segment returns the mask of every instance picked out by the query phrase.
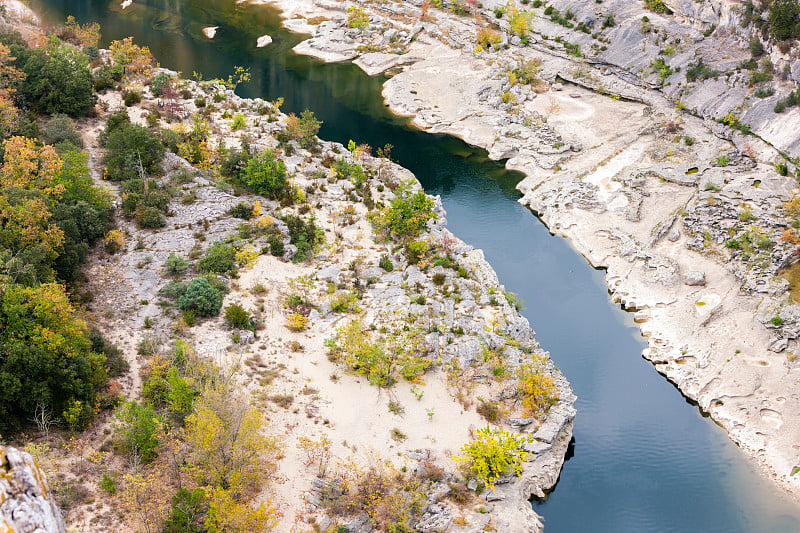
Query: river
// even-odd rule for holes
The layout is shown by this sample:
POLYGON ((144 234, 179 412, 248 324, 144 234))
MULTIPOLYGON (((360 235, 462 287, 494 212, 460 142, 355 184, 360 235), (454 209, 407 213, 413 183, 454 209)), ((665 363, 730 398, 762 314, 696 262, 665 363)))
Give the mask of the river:
POLYGON ((138 0, 126 9, 105 0, 30 0, 33 8, 55 23, 72 13, 80 22, 98 21, 103 29, 103 44, 130 35, 149 46, 162 65, 189 76, 196 71, 206 78, 229 76, 235 64, 249 68, 254 79, 237 90, 242 96, 285 99, 282 110, 298 113, 308 107, 325 123, 319 136, 346 144, 349 139, 376 147, 393 144, 392 158, 415 173, 429 194, 439 194, 448 213, 449 228, 465 241, 483 250, 507 289, 519 294, 538 339, 569 379, 578 397, 574 439, 557 488, 543 501, 532 502, 537 512, 543 515, 547 532, 800 532, 800 509, 762 476, 722 430, 690 403, 640 355, 645 344, 630 316, 609 300, 601 271, 594 270, 563 239, 550 235, 546 227, 516 201, 520 196, 513 187, 522 177, 487 159, 486 153, 451 137, 422 133, 387 111, 379 94, 383 78, 370 78, 350 63, 329 65, 290 52, 301 38, 282 29, 278 15, 272 8, 237 4, 232 0, 138 0), (269 33, 275 41, 263 49, 255 48, 257 37, 269 33), (220 26, 212 41, 201 32, 205 26, 220 26))

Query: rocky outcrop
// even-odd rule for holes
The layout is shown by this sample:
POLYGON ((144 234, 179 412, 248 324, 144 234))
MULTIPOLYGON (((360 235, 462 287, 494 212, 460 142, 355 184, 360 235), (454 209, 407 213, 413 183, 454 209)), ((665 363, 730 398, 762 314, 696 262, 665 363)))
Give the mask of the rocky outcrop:
POLYGON ((48 488, 46 477, 29 453, 14 448, 0 446, 0 533, 65 533, 65 524, 48 488))
MULTIPOLYGON (((613 0, 595 3, 554 0, 546 4, 562 18, 538 8, 526 44, 506 31, 500 44, 487 50, 475 46, 476 18, 454 16, 438 9, 404 55, 406 66, 384 85, 384 98, 391 109, 427 131, 452 134, 487 150, 492 159, 508 159, 507 167, 527 174, 518 187, 525 203, 556 233, 569 239, 593 266, 607 268, 606 282, 615 300, 633 311, 649 346, 643 355, 727 430, 732 438, 764 467, 766 473, 791 492, 800 491, 795 444, 800 436, 800 425, 790 414, 800 408, 793 390, 796 381, 799 307, 786 297, 787 282, 776 275, 793 260, 793 246, 781 239, 786 222, 781 206, 798 193, 795 181, 774 171, 777 164, 791 176, 797 168, 779 152, 800 154, 799 108, 793 107, 780 114, 774 111, 775 102, 794 88, 796 59, 765 43, 774 96, 757 97, 751 71, 740 66, 751 58, 749 44, 754 31, 743 22, 740 2, 718 0, 703 3, 668 1, 673 14, 659 15, 644 9, 642 3, 613 0), (533 60, 542 60, 537 75, 543 86, 523 84, 509 74, 533 60), (743 134, 749 127, 757 136, 743 134)), ((375 13, 364 36, 375 47, 386 28, 407 29, 420 21, 420 10, 408 21, 375 13)), ((507 30, 507 17, 497 19, 490 10, 507 5, 503 0, 483 1, 484 18, 507 30)), ((355 62, 372 68, 380 63, 374 53, 355 62)), ((407 2, 402 5, 413 12, 418 3, 407 2)), ((316 34, 320 46, 325 35, 316 34)))

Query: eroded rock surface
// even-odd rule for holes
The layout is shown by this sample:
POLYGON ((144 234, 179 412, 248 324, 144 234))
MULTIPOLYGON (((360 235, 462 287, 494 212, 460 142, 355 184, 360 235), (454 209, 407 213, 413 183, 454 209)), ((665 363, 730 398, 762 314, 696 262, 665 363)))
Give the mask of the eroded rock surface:
POLYGON ((29 453, 10 447, 0 446, 0 533, 65 533, 65 524, 48 488, 46 478, 29 453))

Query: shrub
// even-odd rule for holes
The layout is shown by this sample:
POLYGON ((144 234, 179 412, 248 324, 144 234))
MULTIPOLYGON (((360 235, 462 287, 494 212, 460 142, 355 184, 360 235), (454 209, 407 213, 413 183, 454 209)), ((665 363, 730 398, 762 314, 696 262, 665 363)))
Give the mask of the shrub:
POLYGON ((379 230, 383 232, 386 238, 393 238, 407 240, 415 238, 425 230, 429 221, 437 218, 434 210, 435 202, 421 190, 413 193, 405 189, 396 196, 388 207, 375 214, 371 214, 370 220, 379 230))
POLYGON ((697 80, 705 80, 711 78, 716 78, 721 73, 717 70, 711 69, 703 64, 701 60, 698 63, 689 65, 686 72, 686 78, 688 82, 693 82, 697 80))
POLYGON ((139 205, 136 210, 135 215, 135 221, 140 228, 151 229, 165 227, 167 223, 166 218, 159 208, 149 206, 139 205))
MULTIPOLYGON (((314 149, 317 144, 317 134, 322 124, 322 122, 317 119, 312 111, 305 109, 298 118, 295 114, 290 114, 286 119, 286 124, 283 136, 286 140, 290 139, 297 140, 301 147, 310 150, 314 149)), ((282 140, 281 135, 278 140, 282 140)))
POLYGON ((171 253, 165 262, 165 269, 167 273, 173 276, 177 276, 183 274, 188 268, 188 264, 185 259, 173 253, 171 253))
POLYGON ((369 25, 369 18, 364 8, 359 6, 352 6, 347 8, 347 26, 353 28, 360 30, 365 30, 369 25))
POLYGON ((764 52, 764 47, 762 41, 758 37, 754 36, 750 41, 749 45, 750 51, 752 56, 757 57, 761 56, 764 52))
POLYGON ((131 90, 123 92, 123 102, 126 107, 130 107, 137 104, 141 102, 141 94, 136 91, 131 90))
POLYGON ((538 356, 531 364, 522 365, 518 372, 519 383, 518 392, 522 405, 527 415, 539 418, 543 417, 549 408, 558 401, 559 395, 553 379, 545 370, 544 359, 538 356))
POLYGON ((107 494, 112 495, 117 492, 117 483, 115 477, 110 476, 108 472, 103 472, 99 484, 100 489, 107 493, 107 494))
POLYGON ((268 238, 269 250, 272 256, 281 257, 285 254, 285 247, 283 241, 277 236, 273 235, 268 238))
POLYGON ((491 46, 500 44, 502 41, 501 35, 487 27, 483 27, 478 30, 476 34, 476 40, 478 45, 487 50, 491 46))
POLYGON ((488 426, 477 430, 475 438, 462 446, 465 456, 455 457, 473 474, 481 481, 491 488, 500 476, 508 473, 518 476, 522 473, 522 462, 529 459, 530 454, 520 448, 520 444, 511 433, 488 426))
POLYGON ((394 266, 390 258, 386 255, 382 255, 379 261, 379 265, 385 272, 390 272, 394 270, 394 266))
POLYGON ((68 142, 79 148, 83 148, 83 141, 81 135, 73 128, 72 121, 67 115, 61 114, 56 114, 46 121, 42 128, 41 133, 43 141, 48 144, 55 145, 64 142, 68 142))
POLYGON ((156 450, 159 444, 157 436, 158 426, 160 422, 157 414, 151 407, 141 405, 134 401, 125 402, 123 407, 117 415, 115 422, 115 431, 120 440, 119 444, 123 451, 131 456, 139 456, 143 462, 148 463, 156 457, 156 450))
POLYGON ((250 220, 253 215, 253 206, 246 202, 239 202, 236 206, 232 207, 228 212, 231 216, 245 220, 250 220))
POLYGON ((232 131, 236 131, 245 127, 246 123, 245 117, 240 114, 236 114, 233 118, 231 129, 232 131))
POLYGON ((290 214, 281 217, 288 227, 290 239, 290 243, 295 245, 298 251, 293 260, 295 262, 303 261, 309 258, 318 245, 323 242, 324 234, 321 228, 316 225, 315 220, 313 216, 307 221, 301 217, 290 214))
POLYGON ((275 199, 280 199, 286 195, 288 182, 285 164, 280 160, 276 159, 274 152, 270 150, 266 150, 250 158, 242 173, 242 180, 244 185, 249 189, 256 193, 275 199))
POLYGON ((239 304, 231 304, 225 308, 224 315, 225 324, 234 329, 249 329, 253 326, 251 317, 247 311, 239 304))
POLYGON ((151 86, 151 90, 152 94, 158 97, 162 96, 164 90, 170 82, 171 78, 167 73, 161 72, 155 76, 152 82, 151 86))
POLYGON ((105 355, 106 360, 105 365, 107 373, 110 377, 117 377, 127 372, 129 368, 129 364, 125 358, 122 350, 117 347, 105 339, 100 332, 95 330, 90 333, 91 350, 94 352, 105 355))
POLYGON ((656 13, 663 14, 667 14, 671 12, 666 5, 662 0, 644 0, 645 7, 649 10, 656 13))
POLYGON ((124 248, 125 242, 124 234, 120 230, 112 229, 104 235, 103 241, 106 252, 110 254, 114 254, 124 248))
POLYGON ((216 240, 205 254, 207 255, 198 262, 198 268, 200 272, 219 273, 226 273, 234 269, 235 265, 235 250, 232 246, 216 240))
POLYGON ((184 293, 179 298, 178 302, 180 310, 190 310, 194 311, 201 316, 213 316, 218 315, 222 304, 222 296, 219 289, 212 286, 208 279, 204 278, 195 278, 186 288, 184 293))

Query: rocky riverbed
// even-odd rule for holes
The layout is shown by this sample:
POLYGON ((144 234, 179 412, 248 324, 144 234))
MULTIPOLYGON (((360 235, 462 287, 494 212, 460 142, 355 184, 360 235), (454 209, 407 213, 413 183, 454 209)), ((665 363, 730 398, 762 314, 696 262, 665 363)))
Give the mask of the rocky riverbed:
POLYGON ((792 89, 800 68, 791 53, 767 44, 774 95, 759 99, 745 69, 736 67, 750 56, 747 47, 754 30, 743 24, 738 2, 668 2, 673 15, 656 15, 634 2, 605 2, 601 5, 556 1, 548 4, 567 19, 537 9, 526 42, 508 30, 508 17, 497 19, 492 10, 507 4, 485 1, 480 16, 459 16, 412 1, 362 5, 370 22, 357 30, 340 4, 321 1, 291 2, 269 1, 287 12, 287 28, 313 34, 294 50, 330 61, 353 60, 369 74, 389 73, 383 96, 391 109, 426 130, 458 136, 528 175, 518 186, 525 203, 556 233, 565 237, 596 267, 603 267, 612 297, 632 311, 649 345, 643 355, 725 429, 777 483, 796 496, 800 487, 797 473, 800 425, 794 416, 800 406, 795 390, 798 310, 779 272, 794 262, 796 245, 784 234, 790 224, 783 205, 797 194, 792 158, 798 153, 797 108, 776 114, 772 107, 792 89), (497 33, 496 43, 487 49, 475 43, 481 27, 497 33), (705 64, 714 74, 688 81, 686 71, 705 64), (612 12, 612 24, 602 24, 612 12))

